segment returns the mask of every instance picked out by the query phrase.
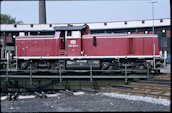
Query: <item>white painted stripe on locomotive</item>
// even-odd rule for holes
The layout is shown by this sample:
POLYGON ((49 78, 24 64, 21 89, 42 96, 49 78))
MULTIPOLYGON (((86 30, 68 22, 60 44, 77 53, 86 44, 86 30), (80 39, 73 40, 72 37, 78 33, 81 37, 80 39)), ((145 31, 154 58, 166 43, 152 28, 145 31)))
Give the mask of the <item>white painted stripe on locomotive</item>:
MULTIPOLYGON (((43 57, 37 56, 26 56, 28 57, 23 56, 17 57, 16 56, 13 58, 20 59, 93 59, 98 58, 96 59, 109 58, 116 58, 114 59, 123 58, 137 58, 141 59, 148 58, 152 58, 155 56, 153 55, 144 55, 140 56, 41 56, 43 57)), ((155 55, 156 58, 160 58, 160 55, 155 55)))
MULTIPOLYGON (((159 36, 96 36, 96 38, 150 38, 157 37, 159 36)), ((90 37, 82 37, 85 38, 93 38, 93 36, 88 36, 90 37)))
POLYGON ((17 38, 14 40, 39 40, 52 39, 59 39, 57 38, 53 37, 55 38, 17 38))
MULTIPOLYGON (((156 37, 158 36, 96 36, 96 38, 149 38, 156 37)), ((39 40, 52 39, 59 39, 57 38, 16 38, 16 40, 39 40)), ((91 37, 82 37, 85 39, 89 38, 93 38, 93 36, 89 36, 91 37)), ((66 39, 79 39, 77 38, 69 38, 69 37, 66 39)), ((80 38, 80 37, 79 36, 79 38, 80 38)))

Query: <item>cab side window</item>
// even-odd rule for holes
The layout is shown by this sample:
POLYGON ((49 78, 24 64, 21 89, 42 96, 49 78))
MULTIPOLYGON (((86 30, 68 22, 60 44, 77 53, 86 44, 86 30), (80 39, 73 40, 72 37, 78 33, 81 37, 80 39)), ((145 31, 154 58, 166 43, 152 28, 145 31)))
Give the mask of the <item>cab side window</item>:
POLYGON ((72 36, 72 31, 67 31, 67 36, 72 36))

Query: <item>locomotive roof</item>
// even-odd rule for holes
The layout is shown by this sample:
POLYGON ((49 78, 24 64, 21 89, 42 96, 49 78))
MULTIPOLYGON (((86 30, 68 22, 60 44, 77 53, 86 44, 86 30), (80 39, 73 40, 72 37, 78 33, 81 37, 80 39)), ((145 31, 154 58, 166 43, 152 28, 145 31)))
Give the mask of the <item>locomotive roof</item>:
POLYGON ((58 30, 81 30, 87 27, 88 26, 56 26, 52 28, 55 28, 53 29, 57 31, 58 30))
POLYGON ((149 37, 153 37, 151 36, 155 37, 159 37, 158 36, 157 34, 134 34, 120 33, 99 33, 97 34, 91 34, 83 35, 83 37, 94 37, 92 36, 101 37, 112 37, 119 36, 117 37, 122 36, 128 36, 135 37, 139 36, 146 37, 144 36, 149 37))

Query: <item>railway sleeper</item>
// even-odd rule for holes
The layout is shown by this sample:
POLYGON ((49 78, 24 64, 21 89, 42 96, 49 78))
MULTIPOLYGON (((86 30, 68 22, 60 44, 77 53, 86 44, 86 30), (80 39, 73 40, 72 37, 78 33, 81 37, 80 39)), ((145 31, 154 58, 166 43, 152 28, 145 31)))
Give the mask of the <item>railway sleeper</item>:
POLYGON ((59 90, 59 92, 65 94, 69 96, 73 96, 74 94, 73 95, 74 92, 67 90, 63 91, 65 90, 59 90))
POLYGON ((142 87, 144 88, 139 87, 135 87, 132 89, 137 90, 142 90, 147 91, 160 92, 168 93, 172 91, 169 89, 155 89, 148 87, 150 88, 142 87))
POLYGON ((148 91, 161 92, 169 93, 171 90, 170 88, 162 88, 156 87, 144 86, 130 85, 118 85, 113 87, 118 88, 122 88, 127 89, 140 90, 148 91))
POLYGON ((127 94, 131 94, 143 96, 149 96, 157 98, 161 97, 162 98, 166 98, 170 99, 171 96, 170 95, 160 94, 161 93, 157 94, 156 94, 152 92, 147 92, 149 91, 146 92, 139 90, 140 91, 136 90, 138 91, 126 89, 122 89, 111 87, 101 87, 100 89, 101 91, 112 92, 122 93, 127 94))
POLYGON ((4 100, 12 101, 13 100, 17 100, 19 95, 18 92, 15 92, 13 96, 12 93, 8 93, 7 96, 8 97, 4 100))
POLYGON ((42 90, 41 93, 39 93, 35 91, 34 94, 35 92, 36 98, 47 98, 47 96, 42 90))
POLYGON ((82 88, 82 90, 90 93, 98 93, 98 90, 90 88, 82 88))
POLYGON ((155 87, 167 88, 171 88, 171 85, 167 84, 159 84, 155 83, 157 84, 153 83, 137 83, 131 82, 133 83, 129 83, 129 85, 134 85, 135 87, 135 85, 143 87, 143 86, 147 86, 150 87, 148 86, 155 87))

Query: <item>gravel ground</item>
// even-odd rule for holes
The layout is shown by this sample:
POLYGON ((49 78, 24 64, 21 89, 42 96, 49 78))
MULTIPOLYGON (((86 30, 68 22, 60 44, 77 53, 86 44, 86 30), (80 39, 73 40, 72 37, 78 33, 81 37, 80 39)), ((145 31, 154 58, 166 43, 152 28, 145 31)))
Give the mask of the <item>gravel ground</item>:
POLYGON ((161 69, 160 72, 163 73, 171 73, 171 64, 167 64, 167 67, 165 69, 161 69))
POLYGON ((141 101, 136 101, 118 98, 110 97, 111 96, 106 96, 101 93, 96 93, 98 94, 85 94, 70 96, 66 96, 62 94, 59 95, 55 97, 49 97, 45 99, 34 98, 30 99, 22 99, 14 101, 1 101, 1 111, 4 112, 92 112, 92 111, 96 112, 101 112, 114 111, 114 112, 118 111, 122 111, 126 112, 131 111, 170 111, 170 106, 165 106, 157 104, 150 103, 141 101))

